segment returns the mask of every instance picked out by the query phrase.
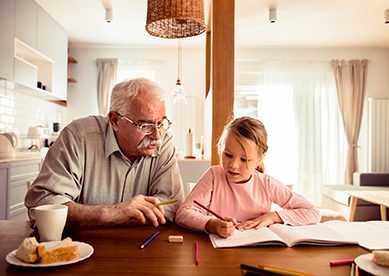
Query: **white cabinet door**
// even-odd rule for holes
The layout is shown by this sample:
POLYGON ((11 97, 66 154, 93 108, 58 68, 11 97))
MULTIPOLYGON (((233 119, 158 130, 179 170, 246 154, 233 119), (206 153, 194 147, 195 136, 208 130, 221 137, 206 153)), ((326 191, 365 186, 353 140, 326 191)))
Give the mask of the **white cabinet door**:
POLYGON ((40 7, 38 7, 37 12, 37 39, 36 50, 50 59, 53 60, 55 46, 56 32, 55 34, 56 28, 56 23, 53 18, 49 15, 40 7))
POLYGON ((13 80, 14 70, 13 55, 14 57, 14 15, 15 7, 14 0, 1 0, 0 5, 0 35, 1 39, 0 48, 0 78, 5 78, 9 80, 13 80))
POLYGON ((67 100, 67 74, 68 66, 67 62, 68 48, 68 39, 66 31, 61 26, 57 24, 55 28, 55 44, 53 56, 53 80, 52 91, 54 95, 58 98, 62 100, 67 100))
POLYGON ((3 220, 7 218, 7 192, 8 174, 8 169, 7 164, 0 164, 0 219, 3 220))
POLYGON ((27 190, 27 182, 31 182, 35 179, 39 172, 41 164, 41 159, 33 159, 35 160, 16 161, 10 163, 9 172, 9 181, 7 189, 7 219, 28 219, 26 206, 25 208, 24 204, 24 200, 27 190))
POLYGON ((37 27, 37 11, 38 5, 32 0, 15 0, 15 37, 17 38, 29 46, 36 49, 37 33, 36 31, 37 27))
POLYGON ((50 87, 50 89, 54 96, 62 100, 67 100, 67 48, 68 42, 66 30, 56 22, 55 19, 45 12, 42 8, 38 7, 37 30, 37 50, 44 55, 53 61, 52 70, 52 81, 50 87))

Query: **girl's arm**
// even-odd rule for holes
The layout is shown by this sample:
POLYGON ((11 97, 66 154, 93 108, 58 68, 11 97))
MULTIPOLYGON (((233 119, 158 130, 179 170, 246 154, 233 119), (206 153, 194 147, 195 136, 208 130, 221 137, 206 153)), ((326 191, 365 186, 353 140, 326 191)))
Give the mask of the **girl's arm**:
POLYGON ((207 214, 205 210, 193 203, 193 200, 197 200, 208 207, 211 201, 211 197, 213 190, 213 181, 214 179, 212 169, 210 167, 198 181, 193 189, 188 196, 184 202, 177 211, 175 219, 176 223, 182 226, 193 230, 202 231, 206 231, 205 226, 207 223, 213 216, 207 214))
POLYGON ((316 207, 305 198, 301 195, 294 192, 290 189, 275 179, 267 175, 266 179, 265 184, 270 193, 273 202, 280 206, 283 209, 276 212, 281 219, 284 224, 295 225, 300 225, 315 224, 319 222, 321 217, 320 213, 316 207))

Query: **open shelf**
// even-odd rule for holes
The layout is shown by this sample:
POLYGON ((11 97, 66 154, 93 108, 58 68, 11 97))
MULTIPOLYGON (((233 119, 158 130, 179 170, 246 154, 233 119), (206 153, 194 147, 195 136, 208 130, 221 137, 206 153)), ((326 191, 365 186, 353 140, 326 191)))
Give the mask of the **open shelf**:
MULTIPOLYGON (((79 63, 78 62, 74 57, 69 54, 69 49, 68 51, 68 75, 69 73, 69 65, 75 64, 79 63)), ((77 80, 73 77, 69 75, 68 76, 67 81, 69 84, 76 83, 77 83, 77 80)))
POLYGON ((77 83, 77 80, 72 77, 68 76, 67 80, 69 84, 70 83, 77 83))
POLYGON ((68 64, 77 64, 78 62, 75 58, 69 55, 68 56, 68 64))
POLYGON ((27 87, 28 87, 50 93, 52 89, 53 69, 53 61, 39 52, 29 46, 21 41, 15 38, 15 66, 18 66, 18 70, 15 70, 15 82, 19 83, 27 87), (44 90, 37 88, 37 82, 39 82, 46 87, 44 90))

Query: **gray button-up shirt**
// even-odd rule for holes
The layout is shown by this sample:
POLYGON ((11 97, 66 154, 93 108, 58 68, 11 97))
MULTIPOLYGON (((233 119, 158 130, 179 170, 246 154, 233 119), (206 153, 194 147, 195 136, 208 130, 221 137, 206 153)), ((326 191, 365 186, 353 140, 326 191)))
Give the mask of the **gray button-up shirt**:
POLYGON ((27 208, 50 203, 62 204, 71 201, 88 205, 109 204, 116 204, 139 194, 158 197, 162 201, 170 199, 177 199, 178 203, 164 206, 166 218, 173 221, 177 207, 184 201, 183 187, 171 134, 167 133, 164 135, 162 145, 159 150, 151 156, 139 157, 132 162, 121 152, 112 128, 107 117, 99 116, 90 116, 82 119, 75 120, 62 130, 59 136, 48 152, 45 159, 41 170, 25 197, 25 204, 27 208))

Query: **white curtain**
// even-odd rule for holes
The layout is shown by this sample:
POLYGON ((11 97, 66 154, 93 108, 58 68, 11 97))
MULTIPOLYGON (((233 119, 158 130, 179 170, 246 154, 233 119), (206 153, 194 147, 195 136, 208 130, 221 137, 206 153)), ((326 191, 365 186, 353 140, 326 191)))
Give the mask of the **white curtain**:
POLYGON ((109 109, 110 94, 114 84, 116 80, 118 61, 117 59, 98 59, 96 60, 98 71, 97 97, 98 101, 98 111, 100 115, 105 115, 108 113, 109 109))
POLYGON ((265 159, 265 171, 287 184, 292 184, 295 191, 303 195, 316 204, 320 204, 322 186, 326 184, 338 184, 343 183, 343 176, 346 145, 340 114, 338 108, 335 82, 329 62, 313 62, 282 61, 278 62, 266 62, 264 66, 264 82, 263 91, 259 97, 259 117, 264 123, 269 135, 269 151, 265 159))

